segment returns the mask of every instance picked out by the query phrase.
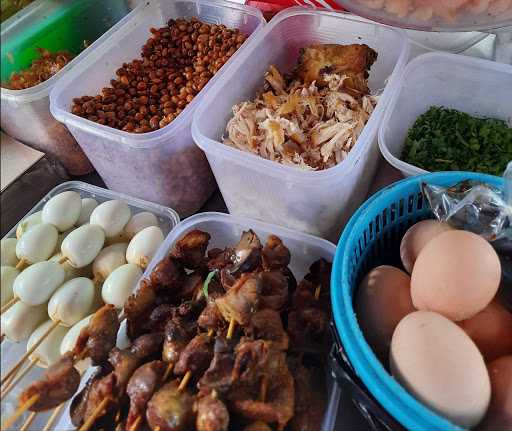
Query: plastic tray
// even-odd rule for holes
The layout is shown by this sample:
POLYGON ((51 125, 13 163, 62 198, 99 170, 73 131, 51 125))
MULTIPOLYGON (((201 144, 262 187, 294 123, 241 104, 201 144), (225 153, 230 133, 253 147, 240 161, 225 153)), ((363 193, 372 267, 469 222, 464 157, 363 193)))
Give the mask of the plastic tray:
POLYGON ((194 116, 192 131, 195 142, 206 154, 230 213, 262 220, 326 238, 335 240, 344 222, 365 197, 378 161, 376 134, 385 107, 397 84, 397 79, 408 57, 409 46, 403 32, 343 14, 331 12, 309 10, 302 8, 291 8, 277 14, 272 20, 252 41, 226 72, 224 80, 211 89, 194 116), (312 43, 366 43, 380 54, 370 73, 369 85, 373 91, 383 89, 379 102, 353 149, 342 163, 328 170, 311 172, 284 165, 226 146, 220 142, 225 131, 226 124, 232 115, 232 106, 244 100, 252 99, 263 83, 264 74, 272 63, 284 71, 289 71, 296 63, 299 49, 312 43))
POLYGON ((445 186, 467 179, 485 182, 498 187, 504 187, 504 179, 494 176, 464 172, 443 172, 408 178, 385 188, 368 199, 351 218, 346 227, 338 244, 331 277, 331 296, 335 325, 342 344, 339 348, 341 354, 339 364, 342 369, 343 379, 351 383, 359 406, 368 420, 371 429, 400 430, 397 420, 406 429, 422 431, 438 430, 447 431, 461 431, 462 429, 427 408, 402 387, 388 372, 377 358, 366 341, 357 320, 353 305, 353 296, 361 280, 373 268, 382 264, 400 266, 400 257, 399 250, 401 239, 409 227, 421 220, 433 217, 427 201, 422 195, 420 186, 423 182, 445 186))
POLYGON ((440 106, 456 109, 478 117, 490 117, 505 120, 512 126, 512 66, 489 61, 462 56, 442 53, 429 53, 418 57, 410 62, 403 72, 403 76, 385 113, 379 132, 379 144, 381 152, 388 162, 407 176, 415 175, 428 172, 420 168, 402 161, 401 156, 408 130, 419 116, 424 113, 432 106, 440 106))
POLYGON ((1 63, 1 82, 8 80, 11 73, 28 67, 38 55, 36 48, 46 48, 53 52, 63 49, 78 55, 83 48, 84 41, 95 42, 86 50, 74 59, 57 74, 39 85, 23 90, 12 90, 1 87, 1 128, 11 136, 50 155, 60 161, 70 174, 82 175, 92 171, 92 166, 68 130, 53 118, 49 109, 49 94, 56 82, 67 74, 87 51, 93 49, 101 35, 127 14, 129 10, 124 0, 115 0, 107 2, 96 0, 79 0, 71 2, 65 2, 57 0, 41 0, 33 3, 1 25, 1 35, 2 42, 1 63))
MULTIPOLYGON (((56 118, 67 126, 109 188, 174 208, 182 216, 190 215, 199 209, 215 189, 215 182, 205 157, 193 143, 190 130, 193 113, 210 87, 224 75, 227 64, 220 70, 177 118, 170 124, 162 129, 143 134, 136 134, 114 129, 71 114, 70 110, 73 97, 97 94, 115 75, 115 71, 122 63, 139 57, 141 48, 150 36, 149 28, 163 26, 171 18, 197 18, 210 23, 223 24, 231 28, 239 28, 244 34, 252 34, 265 23, 260 11, 254 8, 223 1, 199 0, 180 0, 172 1, 156 0, 144 2, 135 8, 126 19, 107 33, 107 38, 84 58, 56 87, 51 94, 51 111, 56 118)), ((241 56, 248 40, 228 62, 241 56)))
MULTIPOLYGON (((148 211, 154 213, 164 234, 167 235, 179 222, 179 218, 176 212, 172 209, 114 192, 78 181, 71 181, 59 185, 53 189, 30 210, 25 217, 41 209, 50 198, 62 192, 71 190, 77 192, 83 197, 91 197, 95 199, 100 203, 112 199, 119 199, 125 201, 130 208, 133 214, 143 211, 148 211)), ((25 386, 30 382, 42 376, 43 370, 35 366, 12 391, 2 401, 1 405, 2 419, 9 416, 13 413, 17 403, 17 398, 25 386)), ((14 364, 26 351, 26 342, 16 343, 6 340, 1 345, 1 364, 2 374, 11 368, 14 364)), ((42 430, 50 414, 44 413, 39 413, 36 418, 31 429, 35 429, 42 430)), ((9 232, 4 238, 15 237, 16 225, 9 232)), ((26 414, 16 423, 19 428, 29 414, 26 414)))

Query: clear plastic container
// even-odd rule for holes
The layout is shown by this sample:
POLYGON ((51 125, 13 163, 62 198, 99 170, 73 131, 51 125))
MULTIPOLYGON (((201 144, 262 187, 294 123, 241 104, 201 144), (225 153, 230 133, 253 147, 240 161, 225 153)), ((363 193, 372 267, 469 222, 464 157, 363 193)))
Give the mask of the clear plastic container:
POLYGON ((489 33, 475 32, 433 32, 425 31, 407 30, 406 34, 411 43, 427 50, 436 50, 454 53, 460 53, 466 50, 480 42, 487 37, 489 37, 489 33))
POLYGON ((432 106, 439 106, 456 109, 478 117, 488 117, 506 120, 512 127, 512 66, 464 56, 442 53, 429 53, 418 57, 410 62, 405 69, 401 80, 385 113, 379 132, 379 147, 386 160, 406 176, 416 175, 428 172, 420 168, 402 161, 401 156, 408 130, 412 127, 417 118, 424 113, 432 106))
MULTIPOLYGON (((82 198, 89 197, 96 199, 100 203, 109 200, 118 199, 127 203, 133 214, 144 211, 149 211, 155 215, 164 234, 167 235, 179 222, 179 216, 174 210, 149 202, 138 199, 78 181, 70 181, 59 185, 54 188, 29 211, 23 219, 36 211, 40 211, 49 199, 56 195, 65 191, 74 191, 80 194, 82 198)), ((1 405, 2 419, 9 417, 14 411, 17 406, 17 398, 27 384, 41 377, 44 370, 35 366, 10 393, 7 397, 2 399, 1 405)), ((6 339, 1 345, 1 364, 2 374, 10 370, 26 351, 26 342, 14 343, 6 339)), ((43 413, 38 414, 30 429, 42 431, 51 412, 43 413)), ((27 412, 16 424, 18 430, 28 416, 27 412)), ((4 238, 15 237, 16 224, 4 238)), ((67 426, 66 430, 73 429, 67 426)))
POLYGON ((71 175, 82 175, 92 171, 92 166, 83 152, 66 128, 52 117, 49 108, 49 93, 58 81, 67 74, 87 51, 92 50, 99 41, 100 36, 129 12, 125 0, 116 0, 108 2, 97 0, 81 0, 70 2, 59 0, 41 0, 33 3, 1 25, 1 35, 2 42, 1 65, 1 79, 2 83, 8 80, 12 72, 17 72, 30 66, 33 60, 40 56, 35 48, 45 48, 53 52, 64 50, 78 55, 84 47, 84 41, 96 42, 73 60, 54 76, 38 85, 24 90, 12 90, 1 87, 1 128, 8 134, 24 143, 40 150, 59 160, 71 175))
MULTIPOLYGON (((150 36, 149 28, 164 26, 170 18, 197 18, 210 23, 223 24, 231 28, 239 28, 244 34, 252 34, 265 23, 260 11, 254 8, 223 1, 199 0, 179 0, 173 1, 155 0, 144 2, 135 8, 125 22, 111 29, 103 43, 90 52, 55 88, 51 95, 51 110, 53 115, 67 126, 109 188, 174 208, 182 216, 190 215, 199 209, 215 189, 215 182, 205 156, 193 143, 190 130, 193 112, 214 83, 223 75, 227 65, 220 70, 177 118, 166 127, 149 133, 136 134, 114 129, 71 114, 72 99, 80 96, 98 94, 115 75, 115 70, 124 62, 140 57, 140 49, 150 36)), ((246 42, 228 63, 240 57, 249 41, 246 42)))
POLYGON ((376 134, 382 115, 408 57, 409 46, 403 32, 361 19, 343 14, 299 8, 292 8, 278 13, 234 62, 225 75, 225 79, 212 88, 195 114, 192 131, 195 142, 206 154, 230 213, 262 220, 333 240, 337 238, 343 223, 365 197, 378 161, 376 134), (372 91, 383 90, 376 108, 353 149, 342 163, 327 170, 311 172, 280 164, 225 145, 220 142, 232 113, 232 106, 242 101, 252 99, 263 83, 264 74, 272 63, 287 73, 296 63, 299 49, 313 43, 334 43, 338 44, 365 43, 378 52, 378 57, 370 72, 369 84, 372 91))
POLYGON ((351 12, 388 25, 418 30, 435 31, 470 31, 495 29, 512 25, 512 3, 508 0, 459 0, 455 1, 439 0, 356 0, 336 0, 336 2, 351 12))

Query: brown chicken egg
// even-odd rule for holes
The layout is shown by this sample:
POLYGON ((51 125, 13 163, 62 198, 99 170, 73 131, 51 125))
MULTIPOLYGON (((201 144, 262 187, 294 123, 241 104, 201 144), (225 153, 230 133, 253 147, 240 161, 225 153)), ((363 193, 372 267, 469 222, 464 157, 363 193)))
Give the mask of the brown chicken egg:
POLYGON ((403 317, 414 311, 410 293, 410 277, 404 272, 392 266, 379 266, 368 273, 360 285, 356 295, 355 307, 358 320, 367 341, 377 356, 383 363, 387 363, 388 354, 392 336, 397 325, 403 317))
POLYGON ((499 358, 493 361, 487 365, 491 383, 491 388, 492 394, 489 409, 484 419, 477 429, 480 431, 503 431, 512 429, 512 355, 499 358))
POLYGON ((485 308, 495 296, 499 286, 501 275, 501 267, 497 253, 485 239, 473 233, 460 230, 455 230, 442 233, 427 243, 416 260, 411 277, 411 294, 413 303, 416 309, 435 311, 454 321, 459 321, 470 318, 485 308))
POLYGON ((507 355, 512 355, 512 313, 507 310, 497 299, 494 299, 486 308, 471 318, 458 323, 475 343, 481 352, 487 363, 495 359, 507 355))
POLYGON ((459 426, 470 428, 479 423, 486 413, 491 395, 490 379, 482 356, 475 344, 460 327, 440 314, 428 311, 416 311, 406 316, 397 326, 392 338, 390 353, 390 368, 393 375, 405 388, 421 402, 459 426))
POLYGON ((402 239, 400 246, 400 256, 405 269, 409 274, 412 273, 414 264, 420 252, 429 241, 442 233, 453 229, 449 224, 435 220, 430 219, 418 222, 409 228, 402 239))

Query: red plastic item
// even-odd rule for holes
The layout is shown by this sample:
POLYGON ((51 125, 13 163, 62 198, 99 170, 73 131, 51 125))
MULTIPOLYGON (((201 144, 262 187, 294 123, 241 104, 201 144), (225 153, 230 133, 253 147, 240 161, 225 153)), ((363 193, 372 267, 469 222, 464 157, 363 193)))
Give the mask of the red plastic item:
POLYGON ((271 19, 278 12, 289 7, 296 6, 303 6, 313 8, 336 10, 344 10, 333 0, 253 0, 247 0, 246 4, 257 8, 261 10, 267 20, 271 19))

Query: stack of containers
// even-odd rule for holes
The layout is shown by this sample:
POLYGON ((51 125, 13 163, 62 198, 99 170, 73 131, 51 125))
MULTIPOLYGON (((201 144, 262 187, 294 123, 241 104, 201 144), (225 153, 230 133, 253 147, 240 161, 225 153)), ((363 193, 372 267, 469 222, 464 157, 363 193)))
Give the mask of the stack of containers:
MULTIPOLYGON (((41 0, 35 2, 2 24, 1 35, 2 42, 1 63, 1 83, 8 81, 12 72, 18 72, 29 67, 34 59, 40 56, 36 48, 48 49, 52 52, 67 51, 76 55, 84 49, 84 42, 95 42, 86 51, 92 50, 109 34, 99 37, 127 14, 129 10, 125 0, 116 0, 105 2, 98 0, 81 0, 70 2, 64 2, 52 0, 41 0)), ((58 81, 64 77, 80 60, 87 53, 85 52, 76 57, 60 71, 49 79, 33 87, 21 90, 12 90, 1 87, 1 128, 11 136, 50 155, 60 161, 70 174, 82 175, 91 171, 92 167, 82 151, 66 128, 52 117, 49 108, 49 94, 58 81)))
MULTIPOLYGON (((141 3, 124 22, 109 31, 102 43, 97 45, 53 90, 51 96, 51 113, 60 121, 65 124, 76 139, 108 187, 114 190, 172 207, 183 217, 198 211, 215 189, 215 182, 203 153, 194 146, 190 130, 194 110, 202 103, 203 96, 216 81, 225 81, 224 74, 227 65, 220 69, 203 89, 175 120, 164 128, 144 134, 135 134, 111 128, 74 115, 70 112, 73 98, 91 94, 98 94, 104 86, 108 85, 116 70, 123 63, 139 57, 141 48, 150 36, 149 28, 163 26, 171 19, 196 17, 205 22, 215 24, 223 24, 230 28, 237 28, 246 35, 252 34, 265 23, 260 11, 254 8, 223 1, 201 0, 181 0, 173 1, 155 0, 141 3)), ((227 63, 242 57, 248 40, 227 63)))
POLYGON ((330 239, 336 239, 344 222, 365 197, 374 174, 379 156, 376 140, 377 130, 385 108, 398 83, 398 78, 408 58, 409 46, 403 32, 358 18, 338 13, 291 8, 276 15, 233 62, 223 78, 208 94, 194 116, 192 131, 195 142, 206 154, 230 213, 262 220, 330 239), (373 92, 381 92, 377 106, 354 147, 344 161, 335 167, 322 171, 303 171, 293 167, 282 165, 224 145, 221 141, 228 121, 232 115, 231 106, 252 98, 263 84, 265 71, 273 64, 286 73, 294 67, 300 49, 314 43, 349 44, 366 44, 378 52, 378 57, 370 72, 369 85, 373 92))

